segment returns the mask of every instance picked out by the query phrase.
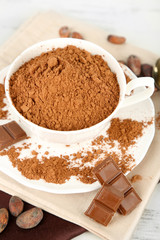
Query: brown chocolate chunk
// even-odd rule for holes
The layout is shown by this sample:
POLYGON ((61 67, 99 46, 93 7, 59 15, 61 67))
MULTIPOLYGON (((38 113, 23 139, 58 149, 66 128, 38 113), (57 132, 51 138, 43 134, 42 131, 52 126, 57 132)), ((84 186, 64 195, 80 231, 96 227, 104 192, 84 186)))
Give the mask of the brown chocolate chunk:
POLYGON ((142 201, 141 199, 133 188, 132 188, 125 194, 124 201, 123 199, 120 205, 118 210, 122 215, 126 215, 128 214, 135 209, 138 204, 142 201))
POLYGON ((12 138, 16 139, 20 139, 18 140, 22 139, 20 138, 24 139, 24 137, 26 134, 22 128, 14 121, 10 122, 6 124, 3 126, 6 130, 12 137, 12 138))
POLYGON ((1 150, 9 146, 22 140, 26 138, 27 136, 26 134, 18 124, 14 121, 8 123, 4 125, 1 125, 0 128, 0 150, 1 150))
MULTIPOLYGON (((121 214, 125 215, 131 212, 141 201, 140 197, 138 195, 135 191, 132 186, 124 175, 123 175, 118 167, 114 161, 110 158, 108 158, 100 164, 94 169, 94 172, 97 178, 100 182, 102 185, 104 181, 105 182, 104 186, 103 186, 96 196, 95 199, 106 205, 112 209, 112 210, 116 211, 116 199, 117 201, 117 206, 118 204, 118 198, 117 200, 113 194, 113 189, 117 190, 123 195, 124 193, 124 200, 123 197, 120 204, 119 202, 119 206, 118 210, 121 214), (109 192, 109 188, 105 188, 103 187, 109 185, 114 187, 110 189, 110 193, 107 192, 109 192), (107 180, 110 179, 110 181, 107 180), (115 206, 114 204, 115 201, 115 206)), ((119 200, 120 202, 120 197, 119 200)))
POLYGON ((97 194, 95 198, 95 200, 96 200, 101 203, 115 212, 116 212, 119 207, 121 202, 124 197, 124 194, 117 190, 117 189, 110 185, 106 185, 104 184, 103 186, 97 194))
POLYGON ((85 213, 85 215, 93 219, 99 223, 103 224, 101 225, 107 226, 109 222, 110 222, 114 214, 114 212, 107 207, 97 201, 93 200, 91 204, 85 213))
POLYGON ((95 167, 93 171, 95 175, 101 184, 105 183, 109 183, 111 181, 117 176, 121 173, 121 171, 116 164, 112 159, 112 158, 109 157, 107 158, 102 163, 95 167))
POLYGON ((127 179, 123 174, 122 172, 121 174, 120 174, 114 179, 110 182, 109 183, 109 184, 118 190, 122 193, 124 194, 125 193, 132 187, 128 180, 127 179))

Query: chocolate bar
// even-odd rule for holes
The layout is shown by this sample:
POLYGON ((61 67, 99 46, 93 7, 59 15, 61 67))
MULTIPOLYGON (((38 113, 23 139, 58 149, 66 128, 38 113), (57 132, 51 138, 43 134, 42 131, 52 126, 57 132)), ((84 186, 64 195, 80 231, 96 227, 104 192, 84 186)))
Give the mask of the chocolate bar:
POLYGON ((6 124, 0 126, 0 150, 1 150, 9 146, 22 140, 26 138, 27 136, 23 129, 14 121, 10 122, 6 124))
POLYGON ((115 213, 119 207, 124 197, 124 195, 119 191, 115 188, 113 186, 104 184, 93 200, 91 204, 85 213, 85 215, 106 226, 107 226, 110 221, 115 213))
POLYGON ((111 220, 114 214, 114 212, 104 205, 100 203, 97 201, 93 200, 89 207, 85 213, 85 215, 93 219, 99 223, 100 223, 105 226, 109 225, 108 224, 111 220))
POLYGON ((112 159, 111 157, 107 157, 109 158, 105 158, 107 159, 105 160, 100 164, 94 168, 93 172, 102 186, 103 183, 108 183, 117 177, 121 172, 121 171, 116 164, 112 159))
POLYGON ((130 213, 141 201, 140 197, 138 195, 130 183, 118 167, 111 157, 108 157, 107 159, 97 166, 95 168, 93 172, 101 184, 102 186, 101 188, 95 197, 88 209, 85 213, 86 215, 100 223, 106 226, 109 222, 114 214, 117 210, 122 214, 125 215, 130 213))
POLYGON ((130 213, 133 209, 135 209, 138 204, 142 201, 141 199, 133 188, 132 188, 126 193, 125 194, 124 199, 122 201, 118 209, 118 210, 122 215, 126 215, 130 213))
POLYGON ((127 179, 123 174, 124 173, 120 173, 117 177, 110 182, 108 183, 111 185, 115 188, 119 190, 120 192, 124 194, 130 189, 131 189, 132 186, 131 185, 127 179))
POLYGON ((118 207, 119 207, 121 202, 124 198, 124 195, 119 191, 117 189, 110 185, 105 185, 105 183, 95 197, 95 201, 96 200, 103 204, 115 212, 117 211, 118 207))
POLYGON ((112 186, 124 194, 124 201, 123 199, 118 210, 121 214, 125 215, 131 212, 138 204, 141 200, 137 193, 135 191, 132 186, 124 175, 120 170, 114 161, 111 157, 109 157, 105 160, 94 169, 94 173, 100 183, 104 183, 104 182, 112 186))

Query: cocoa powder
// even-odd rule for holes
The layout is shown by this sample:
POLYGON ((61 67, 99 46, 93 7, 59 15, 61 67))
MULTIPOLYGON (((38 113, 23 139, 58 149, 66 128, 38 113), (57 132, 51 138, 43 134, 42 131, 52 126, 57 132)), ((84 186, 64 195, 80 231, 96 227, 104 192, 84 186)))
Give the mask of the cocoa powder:
POLYGON ((71 176, 77 176, 79 180, 80 180, 85 183, 89 183, 90 184, 96 181, 93 177, 92 171, 93 167, 87 167, 83 165, 83 164, 78 167, 73 167, 71 166, 67 156, 57 157, 58 156, 46 158, 48 157, 43 157, 43 161, 42 162, 38 159, 36 155, 34 157, 22 159, 19 159, 20 153, 23 149, 24 148, 17 148, 14 146, 7 150, 3 150, 0 154, 2 156, 7 155, 12 163, 13 167, 17 167, 17 168, 21 173, 24 176, 29 179, 32 179, 37 180, 42 179, 48 182, 52 183, 61 184, 66 182, 66 180, 69 180, 71 176))
POLYGON ((131 183, 134 183, 138 181, 142 180, 142 176, 140 175, 134 175, 133 177, 132 175, 131 181, 130 179, 131 183))
POLYGON ((124 173, 131 171, 135 164, 135 159, 131 155, 127 153, 127 150, 130 146, 135 144, 138 137, 142 136, 144 128, 151 124, 151 121, 146 123, 128 119, 121 120, 117 118, 111 120, 111 125, 108 130, 108 137, 104 137, 103 135, 99 136, 92 141, 92 148, 90 151, 88 150, 79 151, 69 155, 59 156, 61 157, 55 156, 49 157, 46 151, 41 160, 37 159, 37 151, 32 150, 31 152, 32 156, 24 159, 20 158, 20 154, 22 150, 30 147, 31 146, 26 144, 21 147, 17 147, 13 146, 9 149, 4 150, 0 152, 1 157, 7 155, 12 163, 13 167, 17 167, 18 170, 27 178, 37 180, 42 179, 48 182, 59 184, 65 183, 72 176, 74 176, 82 182, 88 184, 90 184, 96 181, 92 173, 93 168, 104 160, 106 157, 111 156, 124 173), (119 147, 121 154, 118 154, 113 151, 109 151, 103 150, 103 146, 108 143, 113 149, 114 145, 114 141, 116 141, 119 143, 119 147))
MULTIPOLYGON (((107 133, 111 142, 116 141, 118 141, 120 145, 121 149, 123 149, 127 150, 129 146, 134 145, 136 141, 137 138, 142 136, 143 132, 142 132, 145 125, 143 121, 139 122, 135 120, 130 119, 126 119, 122 120, 118 118, 115 118, 111 120, 111 125, 109 129, 108 128, 107 133)), ((147 127, 147 124, 146 125, 147 127)))
POLYGON ((19 112, 26 118, 32 122, 40 126, 51 129, 65 131, 83 129, 94 125, 100 122, 109 116, 113 112, 117 105, 119 100, 119 86, 115 74, 112 73, 106 62, 98 55, 92 55, 88 52, 73 46, 68 46, 64 48, 53 49, 51 52, 43 53, 21 66, 12 76, 10 80, 10 94, 14 105, 19 112))

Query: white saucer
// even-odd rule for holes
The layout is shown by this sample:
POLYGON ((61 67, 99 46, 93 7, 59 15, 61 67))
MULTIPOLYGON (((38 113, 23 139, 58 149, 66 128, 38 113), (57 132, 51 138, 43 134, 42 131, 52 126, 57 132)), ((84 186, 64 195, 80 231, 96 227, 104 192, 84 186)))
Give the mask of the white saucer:
MULTIPOLYGON (((73 177, 68 181, 64 184, 58 184, 48 183, 43 180, 30 180, 21 175, 21 174, 17 169, 13 167, 10 161, 7 156, 2 156, 0 162, 0 171, 1 171, 21 184, 31 188, 53 193, 62 194, 66 194, 87 192, 92 191, 100 187, 100 183, 96 182, 92 184, 85 184, 73 177)), ((68 147, 62 144, 50 144, 42 142, 37 139, 31 138, 33 139, 28 139, 14 145, 17 147, 21 146, 25 142, 32 144, 29 150, 22 151, 22 157, 31 155, 31 150, 35 150, 40 154, 37 156, 42 156, 46 150, 47 151, 52 150, 52 155, 56 156, 63 155, 67 155, 79 151, 83 148, 88 150, 91 146, 91 140, 80 144, 74 144, 68 147), (38 149, 38 145, 42 145, 42 149, 38 149)), ((155 115, 154 106, 151 99, 149 99, 130 107, 124 108, 119 111, 115 117, 122 119, 130 118, 139 121, 150 121, 155 115)), ((143 130, 143 136, 138 139, 135 145, 129 148, 127 153, 132 155, 135 160, 135 166, 137 166, 143 159, 146 154, 153 139, 155 131, 155 125, 153 119, 153 123, 143 130)), ((0 83, 3 83, 8 67, 0 71, 0 83)), ((127 67, 123 65, 124 70, 131 78, 135 78, 135 76, 127 67)), ((1 125, 6 123, 11 120, 15 120, 10 113, 6 120, 0 120, 1 125)), ((100 134, 105 135, 106 129, 100 134)), ((114 149, 115 153, 118 153, 118 149, 114 149)), ((10 112, 8 105, 6 109, 10 112)), ((5 100, 6 104, 8 102, 5 100)))

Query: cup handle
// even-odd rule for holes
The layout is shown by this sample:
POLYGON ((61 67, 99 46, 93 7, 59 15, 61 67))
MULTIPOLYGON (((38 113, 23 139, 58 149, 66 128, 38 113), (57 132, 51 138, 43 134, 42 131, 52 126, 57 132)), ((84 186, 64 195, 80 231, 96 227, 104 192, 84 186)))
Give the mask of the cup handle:
POLYGON ((125 107, 132 105, 145 100, 151 96, 153 94, 154 90, 154 79, 150 77, 140 77, 132 80, 127 84, 126 89, 126 95, 130 95, 133 89, 140 87, 147 87, 136 93, 132 93, 134 94, 131 96, 126 96, 123 102, 122 103, 122 108, 125 107))

